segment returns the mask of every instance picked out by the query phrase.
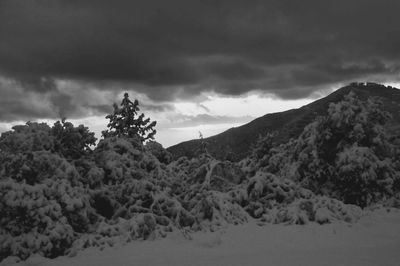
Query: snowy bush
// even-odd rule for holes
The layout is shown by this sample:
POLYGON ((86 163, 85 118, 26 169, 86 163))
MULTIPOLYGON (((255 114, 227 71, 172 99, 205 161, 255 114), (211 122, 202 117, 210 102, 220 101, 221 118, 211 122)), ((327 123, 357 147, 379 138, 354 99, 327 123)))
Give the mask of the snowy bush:
POLYGON ((155 141, 148 141, 145 146, 145 149, 148 151, 158 159, 161 163, 168 164, 172 161, 172 154, 165 149, 163 147, 161 144, 155 141))
POLYGON ((79 174, 73 165, 58 155, 47 151, 35 151, 35 152, 12 154, 8 154, 4 156, 0 167, 2 176, 9 177, 19 182, 24 182, 32 185, 41 183, 48 179, 65 179, 69 181, 74 185, 78 184, 82 180, 79 174))
POLYGON ((43 123, 35 123, 27 122, 26 125, 18 125, 13 127, 11 131, 5 132, 1 134, 0 141, 0 149, 2 152, 15 154, 20 153, 32 151, 40 151, 45 150, 50 151, 54 150, 54 138, 51 134, 51 128, 47 124, 43 123))
POLYGON ((294 182, 290 180, 286 179, 282 179, 278 178, 272 174, 259 171, 256 175, 249 180, 247 187, 247 191, 249 200, 262 202, 271 200, 275 200, 280 203, 284 202, 288 202, 292 201, 295 196, 295 192, 296 186, 294 182))
POLYGON ((248 221, 248 216, 241 206, 234 202, 233 198, 226 194, 218 191, 205 191, 198 194, 191 199, 191 213, 195 216, 202 226, 206 226, 212 230, 226 224, 241 224, 248 221))
POLYGON ((244 205, 246 210, 252 217, 259 218, 269 209, 279 206, 285 206, 291 203, 297 198, 310 198, 312 193, 306 193, 306 190, 292 181, 293 180, 280 178, 270 173, 259 171, 251 178, 250 178, 246 188, 247 196, 247 201, 244 205))
MULTIPOLYGON (((248 166, 250 171, 251 171, 258 168, 267 166, 269 163, 269 159, 271 154, 270 152, 274 147, 275 146, 274 139, 277 133, 275 132, 273 133, 269 133, 264 136, 259 136, 259 137, 256 142, 252 146, 251 150, 251 154, 249 155, 249 159, 250 159, 247 163, 247 168, 248 166)), ((254 172, 250 172, 250 174, 254 174, 254 172)))
POLYGON ((102 249, 106 247, 111 247, 119 243, 123 243, 130 242, 134 240, 145 240, 154 238, 158 236, 165 237, 166 232, 170 232, 173 230, 171 226, 165 226, 161 228, 158 227, 156 217, 152 214, 147 214, 139 213, 129 219, 119 218, 108 222, 102 221, 98 224, 96 231, 82 235, 79 239, 75 241, 72 247, 68 252, 68 254, 75 255, 80 250, 90 247, 97 247, 102 249))
POLYGON ((166 172, 165 165, 159 162, 157 158, 149 152, 146 152, 144 147, 139 138, 114 137, 110 137, 100 141, 93 154, 97 166, 103 169, 104 173, 104 178, 103 183, 109 185, 118 184, 126 180, 147 178, 160 180, 163 179, 168 179, 166 172))
POLYGON ((77 159, 90 152, 91 152, 90 146, 95 145, 96 139, 93 132, 90 132, 88 128, 82 125, 75 127, 72 123, 66 122, 64 118, 62 121, 57 121, 51 129, 51 133, 55 140, 54 141, 55 151, 61 154, 66 158, 71 159, 77 159))
POLYGON ((191 227, 196 221, 194 216, 187 210, 183 207, 181 203, 177 199, 173 198, 168 195, 164 193, 159 193, 161 194, 156 195, 153 202, 150 207, 151 211, 156 215, 160 217, 165 217, 169 220, 175 225, 181 227, 191 227))
POLYGON ((24 259, 35 252, 47 257, 55 257, 63 254, 72 244, 75 238, 73 229, 63 211, 61 204, 53 197, 53 191, 45 184, 35 185, 21 184, 11 180, 1 180, 0 185, 0 237, 2 241, 0 248, 0 261, 8 256, 17 256, 24 259))
POLYGON ((54 257, 65 254, 77 238, 78 234, 90 231, 97 218, 96 214, 90 204, 90 197, 88 191, 85 187, 81 176, 73 164, 65 159, 62 154, 57 152, 56 141, 50 127, 45 124, 27 123, 27 125, 14 127, 13 131, 2 134, 0 139, 2 152, 0 164, 0 233, 2 241, 0 253, 0 259, 10 256, 15 256, 25 259, 31 254, 38 253, 47 257, 54 257))
POLYGON ((389 136, 384 127, 389 118, 388 113, 383 111, 380 102, 370 100, 366 102, 362 102, 350 94, 341 102, 337 104, 331 104, 328 111, 328 116, 320 119, 306 129, 298 141, 297 154, 300 164, 299 169, 301 178, 306 178, 313 188, 319 186, 325 189, 334 190, 334 195, 346 202, 365 206, 383 196, 392 196, 391 189, 392 185, 398 177, 391 159, 393 154, 393 148, 389 141, 389 136))
POLYGON ((394 196, 393 184, 397 177, 391 161, 389 158, 381 159, 369 148, 365 147, 359 147, 355 145, 345 149, 337 155, 336 165, 338 173, 337 177, 335 181, 337 189, 334 193, 335 193, 346 202, 351 202, 361 206, 365 206, 378 201, 386 196, 394 196))
POLYGON ((175 176, 180 177, 184 183, 180 186, 190 186, 194 184, 199 184, 202 188, 206 188, 209 190, 221 191, 226 192, 234 188, 238 184, 242 183, 245 179, 245 174, 238 165, 229 161, 220 161, 209 156, 200 156, 200 157, 189 160, 184 156, 171 164, 170 167, 175 176))
POLYGON ((355 222, 363 215, 361 208, 355 205, 349 205, 335 199, 323 196, 316 196, 309 199, 298 199, 287 205, 275 206, 266 210, 265 214, 262 215, 261 221, 264 221, 273 223, 296 224, 306 224, 310 222, 316 222, 320 224, 331 223, 335 221, 355 222))
POLYGON ((18 125, 13 127, 11 131, 3 133, 0 138, 0 149, 2 152, 14 154, 36 151, 47 151, 54 152, 68 159, 77 159, 90 151, 90 146, 95 144, 96 139, 93 132, 90 132, 87 127, 80 125, 76 128, 72 123, 63 121, 58 121, 51 127, 44 123, 39 123, 27 122, 26 125, 18 125))
POLYGON ((308 188, 318 194, 329 195, 347 203, 356 204, 363 207, 387 197, 391 197, 399 190, 398 185, 400 176, 398 168, 393 161, 395 150, 385 126, 390 117, 388 113, 383 110, 382 105, 377 99, 371 99, 364 101, 357 99, 354 94, 350 93, 341 102, 330 105, 326 116, 318 118, 306 127, 298 138, 276 147, 271 148, 263 158, 268 159, 268 163, 257 166, 282 178, 290 179, 304 187, 308 188))

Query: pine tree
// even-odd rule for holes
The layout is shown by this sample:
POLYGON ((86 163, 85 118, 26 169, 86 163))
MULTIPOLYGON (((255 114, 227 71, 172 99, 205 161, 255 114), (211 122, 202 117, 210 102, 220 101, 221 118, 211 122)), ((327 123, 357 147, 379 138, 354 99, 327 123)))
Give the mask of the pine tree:
POLYGON ((138 136, 142 142, 150 139, 154 139, 154 135, 156 134, 156 130, 154 128, 156 125, 156 121, 150 121, 150 118, 145 118, 143 113, 138 116, 139 108, 139 102, 135 99, 133 103, 129 98, 128 93, 125 93, 122 101, 120 107, 116 104, 113 105, 114 109, 113 113, 106 116, 109 121, 107 126, 109 129, 102 132, 104 137, 117 136, 124 136, 131 137, 138 136))

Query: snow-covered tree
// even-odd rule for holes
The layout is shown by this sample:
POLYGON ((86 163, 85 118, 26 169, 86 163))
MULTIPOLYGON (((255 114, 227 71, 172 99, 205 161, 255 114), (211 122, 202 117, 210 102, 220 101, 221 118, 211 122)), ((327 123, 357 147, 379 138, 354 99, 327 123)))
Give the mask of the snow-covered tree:
POLYGON ((304 131, 298 138, 278 147, 272 148, 269 155, 269 162, 266 167, 267 171, 301 182, 305 186, 318 193, 332 195, 347 202, 365 206, 374 201, 393 195, 393 184, 398 182, 399 175, 396 171, 393 161, 394 151, 390 138, 385 126, 391 116, 383 108, 382 103, 377 99, 370 99, 363 102, 351 93, 344 97, 343 101, 330 105, 326 116, 317 118, 314 122, 305 127, 304 131))

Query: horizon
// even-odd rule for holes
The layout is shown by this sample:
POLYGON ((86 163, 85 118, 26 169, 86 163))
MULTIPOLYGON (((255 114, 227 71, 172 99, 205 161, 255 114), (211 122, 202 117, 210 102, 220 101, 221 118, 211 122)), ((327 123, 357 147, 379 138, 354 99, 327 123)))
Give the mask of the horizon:
MULTIPOLYGON (((200 131, 204 138, 212 137, 233 128, 239 127, 247 124, 258 118, 268 114, 277 113, 300 108, 313 102, 325 97, 334 92, 350 84, 344 85, 343 84, 338 87, 315 92, 313 98, 306 98, 292 101, 288 100, 284 101, 271 96, 267 97, 259 97, 255 94, 249 94, 247 98, 217 97, 210 101, 198 104, 192 103, 179 103, 178 108, 182 109, 196 117, 204 118, 199 120, 200 124, 196 125, 186 124, 183 120, 179 125, 178 123, 172 128, 162 123, 160 131, 158 121, 147 114, 146 110, 141 109, 139 113, 144 113, 146 118, 148 117, 153 121, 157 121, 156 129, 157 131, 154 140, 161 144, 166 148, 188 141, 199 138, 200 131), (243 116, 231 116, 228 121, 224 120, 227 116, 223 116, 227 113, 235 114, 234 108, 239 102, 241 107, 250 106, 257 107, 252 109, 243 116), (205 108, 213 112, 214 116, 205 113, 195 112, 205 108), (176 134, 171 139, 171 131, 176 134), (221 106, 223 106, 224 112, 221 113, 221 106), (199 105, 203 105, 203 108, 198 108, 199 105), (220 103, 225 101, 225 105, 220 103), (264 106, 266 109, 259 108, 264 106), (268 102, 269 105, 263 105, 268 102)), ((88 127, 90 131, 94 132, 98 142, 102 137, 101 132, 107 129, 107 120, 104 115, 94 116, 82 119, 72 119, 66 118, 67 121, 72 122, 75 126, 82 125, 88 127)), ((11 130, 12 126, 25 124, 29 121, 14 121, 16 122, 5 124, 0 122, 0 134, 5 132, 11 130)), ((41 119, 28 122, 44 122, 51 126, 57 121, 62 120, 61 119, 41 119)), ((398 83, 383 83, 383 85, 399 89, 398 83)), ((120 92, 121 99, 124 92, 120 92)), ((357 83, 366 83, 366 81, 357 83)))

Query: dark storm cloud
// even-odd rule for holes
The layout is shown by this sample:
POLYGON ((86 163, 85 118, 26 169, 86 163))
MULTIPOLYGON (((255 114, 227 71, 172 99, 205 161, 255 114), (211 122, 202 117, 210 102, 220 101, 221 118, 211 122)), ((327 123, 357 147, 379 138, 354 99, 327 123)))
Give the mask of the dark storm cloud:
MULTIPOLYGON (((51 106, 57 106, 58 112, 77 115, 86 108, 91 108, 100 112, 106 110, 104 104, 82 103, 81 107, 67 94, 63 94, 55 85, 54 80, 69 80, 96 84, 98 90, 108 91, 127 86, 147 95, 151 99, 157 101, 171 101, 179 97, 191 97, 208 90, 230 95, 238 95, 253 90, 271 92, 283 98, 299 98, 308 96, 315 90, 332 84, 352 81, 379 75, 395 78, 399 76, 400 44, 400 30, 397 13, 400 8, 400 0, 348 0, 326 1, 314 0, 306 1, 272 0, 255 1, 223 0, 185 0, 111 1, 1 0, 0 5, 0 75, 17 81, 24 90, 36 95, 52 95, 46 98, 51 106), (109 82, 117 82, 122 86, 108 87, 109 82)), ((4 97, 15 99, 16 94, 9 90, 4 97)), ((32 114, 31 106, 22 106, 16 111, 24 109, 32 114)), ((43 110, 32 112, 40 115, 43 110)))
POLYGON ((5 122, 3 121, 9 122, 17 120, 30 120, 34 118, 47 118, 49 114, 50 109, 48 107, 46 102, 42 101, 42 99, 32 92, 22 90, 18 83, 9 80, 5 80, 0 78, 0 122, 5 122))
MULTIPOLYGON (((160 103, 154 104, 146 102, 145 103, 139 102, 139 108, 145 112, 151 111, 152 112, 162 112, 173 111, 174 107, 170 104, 166 103, 160 103)), ((112 104, 95 104, 93 105, 88 105, 89 108, 96 111, 100 114, 107 114, 112 112, 113 108, 112 104)), ((113 101, 118 104, 119 104, 119 101, 113 101)))

